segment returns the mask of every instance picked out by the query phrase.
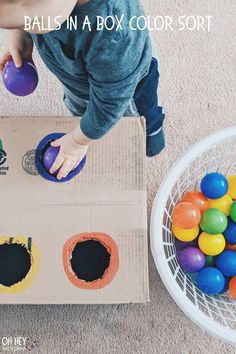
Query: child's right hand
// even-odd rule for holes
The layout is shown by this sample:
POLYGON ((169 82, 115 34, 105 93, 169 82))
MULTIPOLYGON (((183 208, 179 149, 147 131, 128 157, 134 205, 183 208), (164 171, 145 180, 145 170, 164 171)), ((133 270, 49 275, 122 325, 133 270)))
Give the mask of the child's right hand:
POLYGON ((13 60, 17 68, 20 68, 23 64, 23 60, 25 59, 29 59, 27 60, 32 61, 33 46, 33 42, 31 37, 30 34, 21 29, 16 29, 18 30, 11 30, 9 31, 8 40, 8 50, 3 56, 0 60, 0 71, 2 71, 3 70, 5 65, 9 60, 13 60))

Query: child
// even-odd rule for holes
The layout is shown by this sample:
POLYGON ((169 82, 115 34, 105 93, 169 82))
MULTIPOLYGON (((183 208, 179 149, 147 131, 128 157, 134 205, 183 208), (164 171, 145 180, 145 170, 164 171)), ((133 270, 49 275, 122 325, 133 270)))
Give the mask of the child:
POLYGON ((50 172, 54 173, 59 167, 58 180, 64 177, 78 165, 87 152, 89 146, 98 139, 102 138, 118 121, 123 115, 140 115, 145 116, 147 133, 146 144, 148 157, 157 155, 164 147, 164 136, 162 127, 164 118, 162 108, 158 106, 157 90, 159 77, 157 60, 153 57, 151 41, 147 30, 131 29, 130 20, 133 16, 144 16, 139 0, 55 0, 34 1, 26 0, 0 0, 0 27, 9 28, 9 50, 0 61, 0 71, 9 59, 13 59, 17 67, 21 67, 23 58, 32 60, 33 42, 34 42, 45 64, 58 78, 62 82, 64 89, 64 102, 72 114, 76 116, 82 116, 80 124, 74 131, 70 132, 60 139, 51 144, 60 147, 60 152, 50 172), (122 27, 116 26, 111 30, 106 29, 98 30, 97 23, 97 16, 119 18, 123 17, 122 27), (25 15, 32 19, 32 27, 26 33, 25 19, 25 15), (78 24, 77 28, 68 29, 67 17, 78 24), (41 26, 33 26, 36 17, 41 20, 41 26), (42 19, 50 19, 50 23, 46 29, 42 19), (86 15, 91 25, 84 26, 86 15), (54 23, 53 29, 50 24, 54 23))

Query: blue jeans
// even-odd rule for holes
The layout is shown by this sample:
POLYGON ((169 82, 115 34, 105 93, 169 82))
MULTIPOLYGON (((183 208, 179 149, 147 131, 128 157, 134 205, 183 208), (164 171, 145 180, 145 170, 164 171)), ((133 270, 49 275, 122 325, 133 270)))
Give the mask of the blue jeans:
POLYGON ((148 75, 143 78, 138 85, 135 92, 134 97, 134 101, 137 108, 138 113, 146 118, 146 126, 147 136, 149 136, 156 132, 162 127, 165 116, 163 113, 163 108, 158 105, 158 95, 157 93, 159 80, 158 63, 156 59, 152 57, 152 60, 148 75))

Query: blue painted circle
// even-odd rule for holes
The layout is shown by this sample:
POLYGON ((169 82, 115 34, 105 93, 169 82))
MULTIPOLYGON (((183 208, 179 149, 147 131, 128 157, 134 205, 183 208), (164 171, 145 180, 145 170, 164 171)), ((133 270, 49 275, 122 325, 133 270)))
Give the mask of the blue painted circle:
POLYGON ((39 173, 43 178, 52 182, 61 183, 67 182, 74 178, 75 177, 81 172, 85 165, 86 161, 86 155, 80 163, 76 168, 76 169, 70 172, 66 177, 59 180, 55 176, 50 174, 45 167, 43 163, 43 155, 45 150, 47 149, 51 142, 56 140, 64 136, 66 134, 62 133, 54 133, 48 135, 40 141, 40 142, 37 147, 35 157, 35 164, 37 169, 39 173))

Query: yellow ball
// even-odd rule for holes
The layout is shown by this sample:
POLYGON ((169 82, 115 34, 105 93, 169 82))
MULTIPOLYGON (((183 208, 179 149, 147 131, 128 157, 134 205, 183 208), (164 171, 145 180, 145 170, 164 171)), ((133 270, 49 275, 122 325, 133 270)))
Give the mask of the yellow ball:
POLYGON ((215 256, 221 253, 222 253, 225 248, 226 244, 224 236, 221 234, 219 234, 211 235, 204 232, 202 232, 199 237, 198 242, 199 247, 204 254, 211 256, 215 256))
POLYGON ((178 227, 177 225, 173 224, 172 229, 172 231, 175 237, 179 240, 183 242, 190 242, 197 238, 197 237, 199 233, 199 227, 197 226, 191 229, 183 229, 178 227))
POLYGON ((209 208, 215 208, 220 210, 226 214, 226 216, 229 216, 230 214, 230 207, 233 202, 232 198, 228 195, 226 193, 226 195, 218 199, 209 199, 208 204, 209 208))
POLYGON ((233 199, 236 199, 236 175, 232 175, 228 177, 228 185, 229 185, 227 194, 233 199))

